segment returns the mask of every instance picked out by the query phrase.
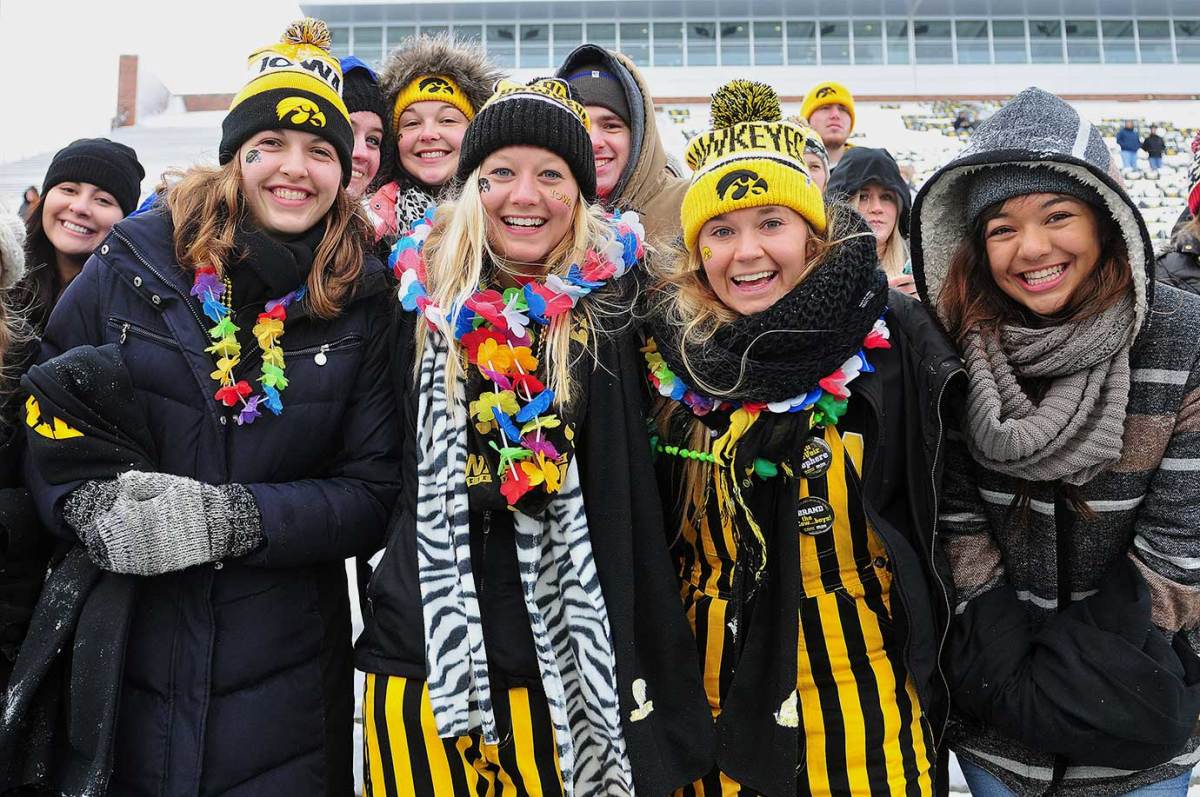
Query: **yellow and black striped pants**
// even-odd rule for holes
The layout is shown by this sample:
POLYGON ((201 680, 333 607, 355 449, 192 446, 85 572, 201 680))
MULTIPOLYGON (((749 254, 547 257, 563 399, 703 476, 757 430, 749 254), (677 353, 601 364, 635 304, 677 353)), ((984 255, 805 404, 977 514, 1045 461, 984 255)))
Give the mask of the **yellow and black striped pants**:
POLYGON ((544 697, 540 692, 522 688, 493 692, 495 718, 502 741, 497 745, 485 744, 477 734, 451 739, 438 738, 426 681, 367 673, 364 700, 364 794, 368 797, 553 797, 564 793, 557 758, 553 727, 544 697))

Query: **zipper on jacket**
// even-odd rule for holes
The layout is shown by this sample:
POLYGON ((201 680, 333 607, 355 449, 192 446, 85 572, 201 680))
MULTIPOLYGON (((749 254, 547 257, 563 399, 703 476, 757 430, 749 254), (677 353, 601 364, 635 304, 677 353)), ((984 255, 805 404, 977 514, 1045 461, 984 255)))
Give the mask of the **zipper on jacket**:
POLYGON ((935 406, 935 416, 937 420, 937 445, 935 449, 930 476, 931 491, 933 498, 932 527, 930 531, 929 560, 930 572, 942 595, 946 613, 946 622, 938 646, 936 664, 946 697, 946 712, 947 720, 943 722, 935 743, 935 750, 941 746, 948 723, 951 700, 950 687, 942 666, 942 655, 949 636, 950 626, 954 616, 948 593, 936 567, 936 538, 938 525, 939 497, 936 481, 938 463, 941 455, 944 426, 942 414, 942 403, 946 389, 952 379, 961 374, 967 374, 963 368, 957 367, 947 375, 940 386, 935 406))
POLYGON ((130 334, 178 349, 180 344, 173 338, 153 331, 132 322, 115 317, 110 317, 108 321, 109 326, 120 328, 119 344, 124 346, 130 334))
POLYGON ((349 334, 330 342, 323 343, 315 346, 311 346, 300 349, 289 350, 285 349, 284 354, 284 358, 291 357, 323 354, 335 351, 339 351, 347 348, 351 348, 351 344, 357 343, 362 340, 362 336, 357 334, 349 334))
POLYGON ((476 579, 477 597, 481 600, 483 596, 484 580, 487 568, 487 550, 491 524, 492 510, 483 510, 482 517, 481 565, 476 571, 476 579))

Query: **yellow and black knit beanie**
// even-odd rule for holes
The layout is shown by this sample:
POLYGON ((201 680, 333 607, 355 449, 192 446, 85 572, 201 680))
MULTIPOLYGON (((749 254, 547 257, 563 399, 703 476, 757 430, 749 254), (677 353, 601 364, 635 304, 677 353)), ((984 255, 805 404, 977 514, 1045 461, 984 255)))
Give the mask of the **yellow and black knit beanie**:
POLYGON ((543 78, 524 84, 502 79, 497 83, 495 92, 468 126, 462 142, 457 173, 458 179, 463 180, 493 152, 508 146, 535 146, 557 154, 566 162, 577 182, 583 197, 590 202, 595 201, 596 187, 595 165, 590 136, 590 117, 570 84, 558 78, 543 78))
POLYGON ((449 75, 422 75, 409 82, 397 95, 393 105, 391 122, 393 129, 399 129, 399 119, 403 112, 410 106, 418 102, 431 101, 446 103, 461 111, 468 121, 472 120, 476 113, 469 99, 458 84, 449 75))
POLYGON ((801 115, 806 119, 810 119, 813 112, 821 107, 834 104, 840 104, 846 108, 850 117, 850 128, 848 132, 852 132, 855 124, 855 105, 853 96, 845 86, 839 83, 831 81, 826 81, 812 88, 804 98, 801 108, 801 115))
POLYGON ((685 245, 692 251, 701 228, 710 219, 721 214, 745 208, 775 205, 787 207, 798 213, 817 231, 825 231, 826 219, 822 193, 810 176, 803 158, 807 138, 816 133, 781 119, 779 99, 773 89, 765 84, 746 80, 735 80, 723 86, 713 95, 711 109, 712 130, 699 134, 690 141, 686 153, 687 163, 694 173, 680 211, 685 245))
POLYGON ((343 76, 338 60, 330 52, 331 36, 323 21, 307 18, 290 24, 279 42, 259 48, 248 57, 250 79, 234 99, 222 125, 223 135, 219 150, 219 163, 224 164, 234 158, 238 149, 249 137, 264 130, 289 129, 311 133, 328 140, 338 154, 343 173, 343 185, 349 184, 354 139, 347 109, 342 98, 343 76))

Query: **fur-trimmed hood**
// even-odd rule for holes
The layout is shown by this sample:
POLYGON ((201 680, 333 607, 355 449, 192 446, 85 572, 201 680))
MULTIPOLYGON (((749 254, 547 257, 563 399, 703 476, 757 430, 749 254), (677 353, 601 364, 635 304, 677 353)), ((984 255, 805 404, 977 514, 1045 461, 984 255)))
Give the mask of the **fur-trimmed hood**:
POLYGON ((910 235, 913 272, 921 298, 934 308, 952 256, 960 243, 970 232, 965 209, 970 176, 980 170, 1006 164, 1059 170, 1097 191, 1112 219, 1118 224, 1127 247, 1135 294, 1136 327, 1144 333, 1150 321, 1148 312, 1154 288, 1154 255, 1152 241, 1141 214, 1113 173, 1111 153, 1098 130, 1061 98, 1033 86, 1019 93, 979 126, 962 152, 925 182, 914 202, 910 235))
POLYGON ((408 37, 386 57, 379 74, 379 85, 390 113, 399 93, 415 78, 425 75, 436 75, 450 77, 466 96, 472 107, 477 111, 492 94, 495 83, 504 76, 488 59, 481 47, 469 41, 454 39, 440 33, 435 36, 408 37))

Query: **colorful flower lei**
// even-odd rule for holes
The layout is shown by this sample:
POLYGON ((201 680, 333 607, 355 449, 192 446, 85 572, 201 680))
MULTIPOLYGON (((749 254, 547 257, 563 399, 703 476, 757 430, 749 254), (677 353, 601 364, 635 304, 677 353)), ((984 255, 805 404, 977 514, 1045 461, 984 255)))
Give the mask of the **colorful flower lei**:
POLYGON ((220 386, 213 397, 227 407, 241 406, 235 421, 240 425, 249 424, 261 415, 259 407, 265 407, 277 416, 283 409, 281 394, 288 384, 283 351, 278 342, 283 335, 287 306, 304 297, 306 290, 304 286, 278 299, 268 301, 252 330, 262 351, 262 362, 258 381, 262 387, 262 393, 254 393, 248 381, 234 379, 232 372, 240 361, 241 348, 235 334, 239 331, 231 316, 232 287, 220 278, 212 266, 197 267, 190 294, 201 300, 203 312, 217 325, 207 330, 214 343, 204 350, 216 356, 216 369, 210 375, 220 386))
POLYGON ((731 410, 741 407, 751 412, 793 413, 813 409, 813 425, 835 425, 847 409, 850 392, 848 385, 862 373, 874 372, 866 356, 866 349, 890 349, 890 332, 882 316, 866 336, 858 353, 854 354, 834 372, 819 380, 817 388, 784 401, 768 403, 741 402, 712 398, 695 391, 673 372, 658 351, 656 343, 651 339, 642 350, 648 367, 648 378, 659 394, 685 404, 696 416, 703 416, 714 410, 731 410))
POLYGON ((580 300, 613 279, 620 278, 644 256, 644 229, 636 212, 614 212, 610 217, 616 237, 604 250, 589 250, 582 264, 572 264, 564 277, 553 275, 502 291, 479 289, 460 305, 445 312, 430 300, 425 284, 427 276, 422 248, 432 228, 434 208, 430 208, 419 222, 393 246, 388 262, 399 282, 398 298, 405 310, 421 312, 431 328, 457 341, 466 353, 467 359, 492 385, 492 391, 469 403, 469 412, 481 434, 499 431, 500 444, 490 440, 489 445, 499 453, 500 490, 511 507, 528 491, 539 487, 552 494, 560 490, 559 452, 542 432, 562 426, 562 421, 551 409, 555 395, 536 375, 540 363, 532 350, 533 337, 530 325, 548 326, 554 318, 570 312, 580 300))

